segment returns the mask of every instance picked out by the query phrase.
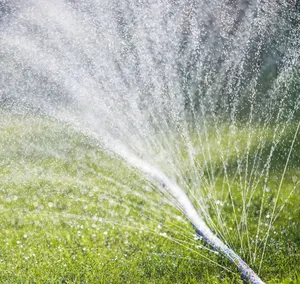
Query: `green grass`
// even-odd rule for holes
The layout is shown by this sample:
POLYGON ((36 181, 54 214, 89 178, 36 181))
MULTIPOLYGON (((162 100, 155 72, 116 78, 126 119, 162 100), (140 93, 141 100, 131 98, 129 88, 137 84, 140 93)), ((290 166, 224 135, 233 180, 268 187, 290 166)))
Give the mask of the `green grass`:
MULTIPOLYGON (((61 126, 54 122, 42 120, 13 118, 3 115, 0 126, 0 212, 1 216, 0 229, 0 283, 242 283, 235 268, 220 256, 198 247, 202 243, 194 239, 194 230, 180 212, 160 193, 143 179, 136 171, 125 166, 122 162, 106 154, 87 137, 75 133, 65 126, 61 126)), ((300 283, 300 196, 298 186, 294 194, 286 204, 285 208, 272 229, 266 251, 260 276, 269 283, 300 283)), ((287 195, 300 177, 295 154, 292 159, 283 183, 283 196, 287 195)), ((274 187, 278 186, 282 172, 282 163, 277 159, 278 167, 273 167, 270 173, 270 184, 274 187)), ((260 205, 260 196, 254 196, 249 218, 255 223, 260 205)), ((283 140, 275 154, 279 157, 282 150, 286 148, 293 134, 283 140)), ((233 217, 232 210, 225 205, 226 219, 229 225, 233 217)), ((238 185, 232 173, 232 190, 238 194, 238 185)), ((250 225, 248 231, 255 241, 255 227, 250 225)), ((241 131, 237 133, 242 142, 247 133, 241 131)), ((263 150, 267 153, 272 144, 267 142, 263 150)), ((248 251, 240 253, 249 261, 248 251)), ((215 168, 220 163, 215 152, 215 168)), ((254 262, 252 266, 257 270, 260 263, 254 262)), ((231 161, 233 169, 236 162, 232 157, 231 161)), ((223 177, 221 173, 218 177, 221 183, 223 177)), ((272 200, 274 196, 269 194, 268 198, 272 200)), ((278 204, 284 204, 284 197, 278 204)), ((254 152, 257 147, 249 149, 254 152)), ((298 143, 295 147, 300 150, 298 143)))

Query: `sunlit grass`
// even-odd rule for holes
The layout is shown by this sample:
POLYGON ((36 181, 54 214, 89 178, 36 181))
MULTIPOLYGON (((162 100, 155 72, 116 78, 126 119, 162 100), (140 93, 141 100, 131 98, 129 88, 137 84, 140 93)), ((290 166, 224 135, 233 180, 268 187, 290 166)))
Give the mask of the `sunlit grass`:
MULTIPOLYGON (((0 129, 0 211, 1 215, 0 232, 0 283, 7 283, 187 283, 237 283, 240 279, 236 269, 220 256, 202 247, 202 243, 196 238, 192 227, 185 219, 181 212, 174 208, 168 198, 159 192, 138 173, 133 169, 127 167, 120 161, 107 155, 88 138, 52 121, 18 118, 20 119, 2 119, 0 129)), ((287 200, 288 194, 293 189, 299 178, 296 159, 293 159, 284 180, 281 205, 285 202, 285 207, 272 227, 261 271, 261 277, 269 283, 300 283, 300 233, 300 201, 298 187, 291 198, 287 200)), ((259 195, 255 195, 251 204, 248 231, 254 244, 261 199, 259 195)), ((269 186, 277 189, 282 172, 282 166, 270 173, 269 186)), ((234 227, 233 214, 230 205, 225 205, 223 211, 229 227, 234 227)), ((263 208, 265 214, 275 194, 271 191, 263 208)), ((232 190, 239 194, 238 182, 232 174, 232 190)), ((249 263, 251 252, 247 251, 238 251, 249 263)), ((246 140, 248 132, 237 133, 240 141, 246 140)), ((233 235, 231 241, 234 246, 239 247, 239 243, 233 235)), ((259 260, 252 262, 256 271, 259 266, 259 260)), ((219 175, 215 184, 222 183, 222 175, 219 175)), ((215 164, 219 163, 215 157, 215 164)))

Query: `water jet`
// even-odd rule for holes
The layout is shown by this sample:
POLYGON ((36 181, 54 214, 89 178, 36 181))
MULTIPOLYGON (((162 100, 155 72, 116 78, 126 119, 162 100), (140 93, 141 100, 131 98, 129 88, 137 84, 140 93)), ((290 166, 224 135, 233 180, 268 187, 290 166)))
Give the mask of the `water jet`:
POLYGON ((160 186, 162 192, 170 194, 205 243, 236 265, 245 281, 263 283, 242 259, 234 250, 247 251, 251 263, 262 267, 271 228, 298 185, 282 193, 281 189, 297 143, 300 99, 299 54, 300 43, 295 10, 290 3, 284 6, 274 1, 182 1, 141 1, 133 0, 111 1, 96 1, 30 0, 25 2, 15 1, 13 8, 5 9, 7 16, 0 28, 1 107, 12 114, 28 115, 33 112, 38 116, 51 117, 72 127, 97 141, 106 152, 116 156, 127 164, 137 169, 155 184, 160 186), (225 221, 229 210, 234 218, 227 221, 236 233, 234 237, 225 221), (277 183, 275 169, 279 172, 281 182, 277 183), (249 226, 255 235, 254 239, 249 234, 249 226), (271 185, 273 192, 266 191, 271 185))

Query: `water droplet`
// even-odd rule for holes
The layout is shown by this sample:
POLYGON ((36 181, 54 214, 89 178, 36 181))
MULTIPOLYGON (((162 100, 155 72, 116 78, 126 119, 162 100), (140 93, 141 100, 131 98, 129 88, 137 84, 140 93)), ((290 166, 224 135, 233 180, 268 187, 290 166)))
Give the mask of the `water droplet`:
POLYGON ((201 240, 202 239, 199 235, 195 234, 197 235, 194 235, 194 240, 201 240))

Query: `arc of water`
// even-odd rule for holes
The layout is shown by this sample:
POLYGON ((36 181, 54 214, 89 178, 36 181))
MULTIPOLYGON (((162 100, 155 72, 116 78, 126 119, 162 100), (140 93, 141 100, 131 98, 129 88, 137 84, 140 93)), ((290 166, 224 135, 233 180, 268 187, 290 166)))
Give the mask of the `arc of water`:
POLYGON ((231 262, 237 266, 243 279, 247 282, 254 284, 265 284, 259 277, 237 253, 236 253, 219 239, 212 231, 197 212, 191 201, 185 192, 175 183, 168 178, 165 174, 155 167, 148 163, 129 153, 123 148, 121 156, 126 159, 127 162, 141 171, 152 179, 160 183, 163 188, 171 193, 171 194, 177 201, 179 203, 184 214, 188 218, 195 229, 196 233, 201 237, 203 241, 225 257, 231 262))

